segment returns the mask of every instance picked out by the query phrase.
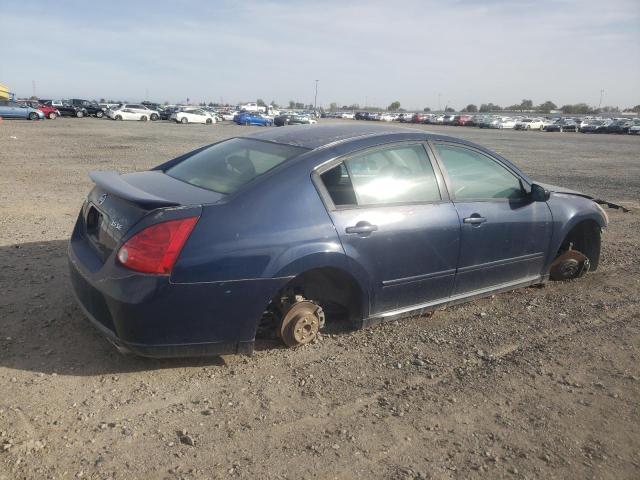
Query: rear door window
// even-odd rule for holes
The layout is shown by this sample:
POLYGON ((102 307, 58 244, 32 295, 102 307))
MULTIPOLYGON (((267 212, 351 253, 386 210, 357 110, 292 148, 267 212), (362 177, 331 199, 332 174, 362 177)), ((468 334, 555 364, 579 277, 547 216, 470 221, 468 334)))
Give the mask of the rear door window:
POLYGON ((440 201, 441 197, 435 173, 424 148, 421 144, 416 144, 373 150, 352 156, 337 166, 321 175, 322 180, 335 206, 347 206, 351 205, 368 206, 404 203, 416 203, 440 201))

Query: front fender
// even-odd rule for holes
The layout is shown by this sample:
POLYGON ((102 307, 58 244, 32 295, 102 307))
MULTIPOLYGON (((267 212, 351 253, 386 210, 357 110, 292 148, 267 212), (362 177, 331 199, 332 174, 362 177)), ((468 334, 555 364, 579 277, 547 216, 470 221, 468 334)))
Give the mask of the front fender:
POLYGON ((553 231, 545 266, 544 272, 547 273, 553 261, 565 238, 574 227, 580 223, 586 221, 593 221, 597 223, 601 229, 607 226, 607 219, 601 207, 592 200, 574 195, 557 193, 553 192, 547 202, 551 211, 553 219, 553 231))

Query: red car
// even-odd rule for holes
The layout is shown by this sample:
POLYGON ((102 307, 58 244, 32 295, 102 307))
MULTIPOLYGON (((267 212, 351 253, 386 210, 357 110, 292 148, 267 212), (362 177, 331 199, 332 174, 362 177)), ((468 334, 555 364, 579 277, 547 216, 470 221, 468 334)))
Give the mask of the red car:
POLYGON ((421 113, 417 113, 413 115, 411 119, 411 123, 418 123, 422 124, 427 117, 427 116, 421 113))
POLYGON ((55 119, 56 117, 60 116, 60 113, 54 106, 41 104, 37 101, 20 101, 17 103, 20 103, 28 105, 35 109, 39 110, 44 113, 45 118, 51 119, 55 119))
POLYGON ((38 104, 35 108, 36 108, 44 113, 45 117, 49 119, 54 119, 58 116, 60 116, 60 113, 56 108, 49 105, 38 104))
POLYGON ((452 125, 459 126, 464 126, 468 124, 472 119, 472 115, 457 115, 459 116, 455 116, 452 122, 452 125))

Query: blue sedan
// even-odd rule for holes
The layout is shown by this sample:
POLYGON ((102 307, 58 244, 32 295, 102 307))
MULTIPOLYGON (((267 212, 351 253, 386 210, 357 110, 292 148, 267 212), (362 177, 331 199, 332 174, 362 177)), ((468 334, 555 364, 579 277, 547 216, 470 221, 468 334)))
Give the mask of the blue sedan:
POLYGON ((73 231, 68 251, 73 289, 88 319, 118 347, 142 355, 160 357, 252 352, 257 330, 273 330, 288 347, 312 342, 326 321, 345 320, 358 328, 525 286, 578 277, 599 267, 601 230, 608 224, 601 202, 584 194, 535 182, 505 158, 478 145, 460 139, 400 127, 369 125, 338 125, 272 129, 202 147, 148 171, 120 175, 114 172, 92 172, 95 185, 84 202, 73 231))
POLYGON ((234 122, 239 125, 273 126, 273 120, 260 114, 256 112, 242 112, 234 116, 234 122))
POLYGON ((43 112, 32 107, 9 100, 0 100, 0 116, 4 119, 14 119, 19 118, 23 119, 36 120, 45 118, 43 112))

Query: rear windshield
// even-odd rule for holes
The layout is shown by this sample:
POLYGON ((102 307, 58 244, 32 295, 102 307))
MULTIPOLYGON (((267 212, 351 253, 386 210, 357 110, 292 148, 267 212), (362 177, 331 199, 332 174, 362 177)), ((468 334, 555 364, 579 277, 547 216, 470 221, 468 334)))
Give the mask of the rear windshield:
POLYGON ((307 149, 293 146, 266 142, 251 139, 237 138, 216 144, 189 157, 166 171, 167 175, 195 186, 225 194, 233 193, 245 184, 275 167, 284 161, 304 153, 307 149))

